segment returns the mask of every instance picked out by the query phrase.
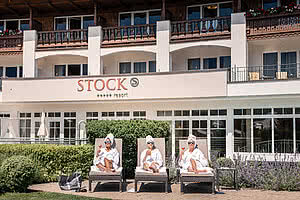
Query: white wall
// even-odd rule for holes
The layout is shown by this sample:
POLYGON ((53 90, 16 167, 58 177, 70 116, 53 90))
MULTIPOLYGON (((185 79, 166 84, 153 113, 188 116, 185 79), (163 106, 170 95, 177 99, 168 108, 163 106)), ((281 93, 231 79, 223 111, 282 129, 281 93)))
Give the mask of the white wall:
MULTIPOLYGON (((226 47, 208 46, 201 46, 197 47, 192 47, 179 50, 175 51, 171 53, 172 57, 173 71, 186 71, 188 68, 188 59, 191 58, 201 58, 201 66, 202 68, 203 58, 210 58, 222 56, 230 56, 231 54, 231 49, 226 47)), ((219 64, 218 62, 218 66, 219 68, 219 64)), ((218 61, 219 63, 219 58, 218 61)))
POLYGON ((52 56, 41 58, 37 60, 38 73, 38 77, 53 77, 54 75, 54 65, 73 64, 87 64, 88 62, 88 58, 86 57, 77 56, 67 55, 63 55, 59 56, 52 56))
MULTIPOLYGON (((262 40, 249 41, 248 44, 248 60, 249 66, 262 66, 263 64, 263 53, 274 52, 282 52, 293 51, 297 51, 297 62, 300 62, 299 58, 300 42, 299 37, 291 37, 287 38, 278 38, 274 39, 262 40)), ((280 54, 278 54, 278 62, 280 65, 280 54)))
POLYGON ((119 63, 122 62, 143 62, 154 61, 157 59, 156 58, 154 53, 144 52, 123 52, 119 53, 116 53, 103 56, 104 68, 104 74, 119 74, 119 63))

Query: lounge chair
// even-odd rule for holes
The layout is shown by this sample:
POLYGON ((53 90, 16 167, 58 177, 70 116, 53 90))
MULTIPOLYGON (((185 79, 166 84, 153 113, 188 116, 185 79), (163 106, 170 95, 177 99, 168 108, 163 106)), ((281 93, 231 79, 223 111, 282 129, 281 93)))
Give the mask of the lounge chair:
MULTIPOLYGON (((122 158, 122 139, 115 139, 116 145, 116 149, 118 150, 120 157, 120 166, 116 172, 109 172, 99 171, 96 166, 91 166, 91 169, 89 175, 89 190, 91 193, 92 181, 103 182, 101 181, 110 182, 118 182, 120 183, 119 188, 120 192, 122 192, 123 181, 123 177, 122 158)), ((95 141, 95 145, 94 158, 96 157, 96 153, 100 144, 104 144, 104 138, 97 138, 95 141)))
MULTIPOLYGON (((185 183, 193 183, 198 182, 196 183, 203 182, 207 182, 212 184, 212 193, 215 193, 215 174, 211 172, 203 173, 196 174, 192 172, 182 172, 179 168, 178 170, 179 180, 181 184, 181 193, 185 193, 184 192, 185 183)), ((199 149, 201 150, 207 160, 208 158, 208 150, 207 139, 197 139, 196 144, 197 144, 199 149)), ((185 148, 187 151, 188 147, 187 140, 179 140, 179 147, 180 149, 185 148)))
POLYGON ((143 166, 140 166, 140 158, 142 151, 146 149, 147 147, 145 138, 139 138, 138 141, 138 146, 137 161, 137 165, 135 173, 135 192, 137 192, 137 186, 138 182, 161 182, 165 183, 165 191, 167 194, 168 190, 168 175, 166 170, 165 153, 165 138, 154 138, 153 137, 156 148, 158 148, 162 156, 163 160, 163 166, 160 168, 159 173, 148 172, 148 171, 143 170, 143 166))

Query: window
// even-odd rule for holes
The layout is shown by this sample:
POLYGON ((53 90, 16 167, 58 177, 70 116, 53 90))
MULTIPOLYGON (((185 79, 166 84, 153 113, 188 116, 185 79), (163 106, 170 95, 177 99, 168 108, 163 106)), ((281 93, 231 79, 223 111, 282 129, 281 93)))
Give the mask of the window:
POLYGON ((66 65, 55 65, 55 76, 66 76, 66 65))
POLYGON ((120 112, 116 112, 116 116, 119 117, 129 117, 130 116, 130 112, 128 111, 122 112, 124 111, 120 112))
POLYGON ((56 140, 60 138, 60 122, 50 122, 50 127, 49 136, 50 140, 56 140))
POLYGON ((88 75, 88 64, 83 64, 82 75, 88 75))
POLYGON ((264 53, 263 56, 263 74, 264 78, 271 79, 275 78, 276 76, 277 69, 278 63, 278 56, 277 52, 273 53, 264 53))
POLYGON ((225 156, 226 154, 226 120, 210 120, 211 126, 210 124, 211 132, 211 150, 214 151, 219 152, 217 153, 221 156, 225 156))
POLYGON ((297 63, 296 59, 297 53, 295 52, 284 52, 286 53, 281 53, 281 62, 280 71, 282 72, 286 72, 288 77, 297 77, 297 63))
POLYGON ((0 78, 3 77, 3 67, 0 67, 0 78))
POLYGON ((209 5, 204 5, 203 8, 203 18, 213 18, 218 16, 218 5, 216 4, 213 4, 209 5))
POLYGON ((86 112, 86 117, 87 121, 92 120, 98 120, 98 112, 86 112))
POLYGON ((64 112, 64 138, 65 144, 75 144, 76 134, 76 112, 64 112))
POLYGON ((28 19, 24 19, 20 20, 21 19, 17 19, 15 20, 0 20, 0 29, 1 31, 8 30, 29 30, 29 21, 28 19))
POLYGON ((221 56, 220 59, 220 68, 230 68, 231 66, 231 56, 221 56))
POLYGON ((34 122, 35 128, 34 126, 35 134, 35 138, 39 138, 38 133, 41 123, 40 121, 36 121, 34 122))
POLYGON ((187 20, 194 20, 204 18, 212 18, 220 16, 220 17, 225 16, 230 16, 232 12, 232 3, 230 2, 226 3, 218 3, 206 5, 191 6, 187 8, 187 20))
POLYGON ((227 16, 231 16, 232 10, 232 3, 222 3, 224 4, 219 4, 219 16, 222 17, 227 16))
POLYGON ((263 9, 266 10, 271 8, 275 8, 275 7, 279 6, 278 1, 279 0, 263 0, 263 9))
POLYGON ((6 77, 17 77, 17 67, 6 67, 6 77))
POLYGON ((272 151, 272 132, 271 119, 264 118, 266 119, 253 119, 253 130, 254 140, 253 138, 254 144, 254 152, 259 153, 271 153, 272 151))
POLYGON ((148 11, 141 11, 124 13, 120 13, 119 16, 119 22, 120 26, 128 26, 135 25, 152 24, 156 24, 156 22, 160 20, 161 12, 160 10, 150 10, 148 11))
POLYGON ((120 63, 119 66, 119 70, 120 74, 124 74, 131 73, 131 63, 129 62, 125 62, 127 63, 120 63))
POLYGON ((55 65, 54 70, 55 76, 73 76, 88 75, 88 65, 86 64, 69 64, 65 65, 55 65))
POLYGON ((82 65, 68 65, 68 76, 80 76, 81 66, 82 65))
POLYGON ((300 118, 296 118, 296 153, 300 153, 300 118))
POLYGON ((102 112, 102 115, 100 116, 105 117, 115 117, 115 112, 102 112))
POLYGON ((203 138, 207 138, 207 120, 192 120, 192 132, 194 136, 203 138))
POLYGON ((256 115, 271 115, 272 113, 272 109, 270 108, 255 108, 257 109, 253 109, 253 114, 256 115))
POLYGON ((175 123, 175 150, 176 154, 178 154, 179 148, 179 140, 182 140, 187 139, 188 135, 189 137, 189 120, 176 120, 175 123))
POLYGON ((200 70, 200 58, 195 58, 193 59, 188 59, 188 70, 200 70))
POLYGON ((234 119, 234 152, 251 152, 251 119, 234 119))
POLYGON ((149 61, 149 72, 156 72, 156 61, 149 61))
POLYGON ((251 109, 234 109, 234 115, 251 115, 251 109))
POLYGON ((138 120, 143 119, 141 120, 146 120, 146 111, 134 111, 133 114, 134 120, 138 120))
POLYGON ((193 20, 200 19, 201 17, 201 13, 200 6, 195 6, 197 7, 188 7, 188 20, 193 20))
POLYGON ((134 73, 146 73, 146 62, 135 62, 134 65, 134 73))
POLYGON ((88 29, 89 26, 94 25, 94 16, 67 16, 65 17, 56 17, 54 21, 55 21, 55 30, 66 30, 83 29, 88 29))
POLYGON ((293 108, 274 108, 274 115, 278 115, 289 114, 293 114, 293 108))
POLYGON ((175 110, 174 112, 174 116, 190 116, 190 111, 188 110, 175 110))
POLYGON ((192 110, 192 116, 208 116, 208 110, 192 110))
POLYGON ((168 116, 172 116, 172 111, 157 111, 157 116, 159 117, 163 117, 166 116, 164 117, 168 116))
POLYGON ((292 153, 294 152, 293 145, 293 119, 291 118, 275 118, 274 121, 274 146, 275 153, 292 153))
POLYGON ((23 67, 19 67, 19 77, 23 77, 23 67))
POLYGON ((34 113, 34 117, 36 118, 40 118, 42 114, 43 113, 38 112, 40 113, 34 113))
POLYGON ((221 110, 210 110, 210 116, 226 116, 227 114, 227 110, 225 109, 221 110))
POLYGON ((48 117, 61 117, 61 113, 59 112, 48 112, 48 117))
POLYGON ((216 69, 217 67, 217 58, 204 58, 203 61, 203 69, 216 69))
POLYGON ((31 113, 20 113, 20 137, 23 138, 28 138, 28 140, 31 136, 31 113))

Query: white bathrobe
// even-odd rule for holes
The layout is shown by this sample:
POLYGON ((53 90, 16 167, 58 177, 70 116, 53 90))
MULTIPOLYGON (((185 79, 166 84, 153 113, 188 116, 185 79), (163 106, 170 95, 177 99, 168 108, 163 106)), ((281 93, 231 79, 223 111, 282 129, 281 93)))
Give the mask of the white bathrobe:
POLYGON ((201 170, 205 169, 211 171, 211 168, 208 167, 208 160, 205 158, 203 153, 197 148, 195 148, 193 152, 188 151, 190 150, 185 151, 182 157, 182 160, 180 160, 179 164, 183 171, 186 172, 187 172, 189 167, 192 168, 191 161, 190 161, 191 159, 195 160, 197 168, 197 170, 201 170))
POLYGON ((112 165, 113 169, 117 170, 119 167, 119 151, 118 153, 117 149, 113 148, 108 152, 107 150, 106 152, 106 148, 101 148, 101 152, 97 155, 99 156, 95 158, 94 164, 96 165, 100 163, 104 166, 105 166, 105 162, 104 160, 105 158, 112 161, 112 165))
POLYGON ((156 165, 159 170, 160 166, 161 168, 163 164, 162 156, 159 150, 157 149, 155 149, 151 151, 151 155, 146 157, 145 161, 143 163, 143 160, 148 150, 149 149, 145 149, 141 154, 140 159, 140 166, 143 168, 144 163, 146 163, 150 166, 152 163, 153 162, 159 163, 157 164, 156 165))

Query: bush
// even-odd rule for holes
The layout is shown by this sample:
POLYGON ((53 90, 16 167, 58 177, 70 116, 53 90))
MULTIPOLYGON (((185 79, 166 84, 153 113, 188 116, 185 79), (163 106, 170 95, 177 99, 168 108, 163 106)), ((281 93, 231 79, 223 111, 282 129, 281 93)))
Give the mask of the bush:
MULTIPOLYGON (((234 173, 231 171, 220 171, 219 178, 219 184, 225 186, 229 187, 233 187, 234 185, 234 173)), ((231 168, 235 167, 234 163, 232 159, 228 158, 220 157, 222 158, 218 158, 213 164, 214 168, 218 168, 225 167, 231 168)))
POLYGON ((279 160, 275 159, 273 162, 262 160, 249 161, 243 160, 239 157, 237 164, 238 178, 238 182, 240 187, 249 187, 259 189, 264 189, 280 191, 281 190, 295 191, 300 190, 300 167, 299 163, 295 162, 291 162, 287 160, 279 160))
POLYGON ((8 158, 2 162, 2 164, 0 168, 1 180, 0 178, 2 192, 24 192, 26 191, 28 186, 33 182, 36 171, 35 166, 33 161, 27 157, 23 156, 13 156, 9 158, 8 158))
POLYGON ((81 172, 83 177, 88 177, 88 173, 93 160, 93 147, 90 145, 71 146, 39 144, 2 144, 0 147, 0 155, 7 158, 16 155, 21 155, 26 156, 33 160, 34 163, 37 170, 37 174, 35 176, 34 182, 37 183, 56 181, 59 175, 63 173, 69 173, 77 171, 81 172))
POLYGON ((137 162, 137 138, 145 138, 148 134, 155 138, 163 137, 164 138, 168 138, 170 130, 170 124, 164 121, 142 120, 103 120, 99 121, 89 121, 87 124, 87 136, 88 134, 90 144, 95 144, 95 138, 105 138, 107 134, 111 133, 117 138, 123 138, 123 168, 125 168, 126 178, 133 178, 135 169, 137 162))

